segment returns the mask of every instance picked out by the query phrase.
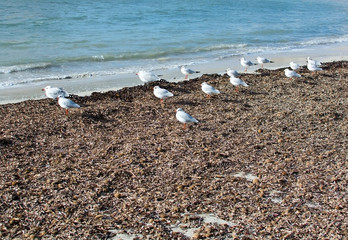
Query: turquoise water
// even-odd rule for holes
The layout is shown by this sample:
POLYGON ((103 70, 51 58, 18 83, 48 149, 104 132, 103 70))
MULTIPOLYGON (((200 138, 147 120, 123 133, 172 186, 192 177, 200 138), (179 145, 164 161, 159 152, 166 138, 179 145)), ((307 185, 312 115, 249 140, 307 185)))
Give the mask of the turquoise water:
POLYGON ((348 41, 348 1, 319 0, 313 1, 257 0, 253 1, 201 0, 181 1, 127 0, 78 0, 74 1, 54 0, 9 0, 0 2, 0 88, 8 88, 64 78, 81 78, 93 76, 113 75, 136 72, 140 69, 152 69, 175 68, 179 65, 207 62, 214 60, 257 53, 264 54, 348 41))

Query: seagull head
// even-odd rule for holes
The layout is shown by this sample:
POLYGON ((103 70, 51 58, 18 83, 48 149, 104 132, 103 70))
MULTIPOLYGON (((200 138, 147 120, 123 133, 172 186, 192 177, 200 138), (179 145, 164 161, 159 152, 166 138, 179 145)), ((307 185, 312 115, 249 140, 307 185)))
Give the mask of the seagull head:
POLYGON ((44 91, 45 91, 51 88, 51 86, 46 86, 46 87, 41 90, 44 91))
POLYGON ((145 71, 144 70, 140 70, 140 71, 135 74, 138 75, 139 75, 144 73, 145 71))
POLYGON ((181 108, 179 108, 175 111, 178 112, 183 111, 183 109, 181 108))

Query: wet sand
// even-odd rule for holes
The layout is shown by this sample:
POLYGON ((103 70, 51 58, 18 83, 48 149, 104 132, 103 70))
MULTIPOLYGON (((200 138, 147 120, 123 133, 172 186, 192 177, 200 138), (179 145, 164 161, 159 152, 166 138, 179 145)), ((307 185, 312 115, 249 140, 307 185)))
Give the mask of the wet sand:
MULTIPOLYGON (((48 85, 55 87, 62 87, 70 93, 81 96, 88 96, 93 92, 105 92, 111 90, 118 90, 127 87, 137 86, 143 84, 135 72, 116 75, 99 76, 91 75, 87 75, 81 78, 71 79, 67 76, 61 79, 39 82, 33 84, 14 86, 6 88, 0 89, 0 104, 12 103, 32 99, 40 99, 45 98, 45 94, 40 90, 48 85)), ((263 53, 262 57, 270 58, 274 63, 265 64, 265 68, 270 69, 275 69, 289 66, 289 62, 293 61, 301 65, 305 65, 308 56, 319 61, 324 62, 339 61, 348 60, 348 47, 343 43, 324 46, 318 46, 314 48, 302 49, 290 51, 285 50, 279 53, 263 53)), ((256 63, 256 57, 260 54, 256 53, 245 56, 232 56, 222 59, 217 59, 204 63, 196 64, 188 67, 201 72, 190 76, 190 78, 195 78, 205 74, 224 74, 227 68, 231 68, 240 72, 244 72, 244 68, 240 65, 240 58, 244 57, 256 63)), ((176 82, 183 81, 184 77, 179 68, 171 69, 165 68, 154 70, 154 73, 161 75, 162 78, 170 82, 176 82)), ((255 73, 262 66, 256 65, 248 69, 247 73, 255 73)), ((164 66, 169 62, 163 61, 164 66)))
POLYGON ((164 81, 81 97, 76 95, 71 98, 81 105, 81 109, 71 110, 69 117, 52 99, 31 100, 0 106, 1 129, 0 146, 1 157, 0 174, 0 239, 116 239, 133 236, 139 239, 342 239, 348 235, 347 216, 348 100, 348 61, 323 63, 323 70, 312 75, 305 67, 298 71, 304 77, 292 80, 284 76, 284 69, 258 70, 256 74, 242 74, 241 79, 248 83, 249 87, 241 87, 237 93, 226 75, 216 74, 206 74, 188 81, 172 82, 164 81), (180 107, 199 120, 199 124, 190 124, 185 131, 175 117, 175 110, 180 107), (174 93, 174 97, 165 100, 162 106, 151 90, 156 84, 174 93), (208 82, 223 93, 208 100, 200 88, 201 82, 208 82))

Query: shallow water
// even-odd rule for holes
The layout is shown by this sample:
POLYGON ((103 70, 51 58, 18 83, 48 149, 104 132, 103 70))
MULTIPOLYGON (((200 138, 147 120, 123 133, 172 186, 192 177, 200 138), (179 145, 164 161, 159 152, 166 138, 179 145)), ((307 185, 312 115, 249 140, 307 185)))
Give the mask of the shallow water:
MULTIPOLYGON (((131 86, 135 81, 121 81, 126 74, 132 75, 141 69, 160 71, 165 70, 176 71, 178 65, 208 64, 213 61, 230 60, 234 57, 257 54, 268 55, 337 43, 346 43, 348 39, 348 21, 346 17, 348 5, 345 1, 290 1, 253 1, 199 1, 112 1, 108 0, 98 1, 78 1, 38 0, 29 7, 26 0, 0 2, 0 24, 2 31, 0 42, 0 89, 22 88, 23 89, 45 85, 64 85, 62 83, 78 81, 80 88, 73 88, 77 92, 94 91, 93 83, 101 79, 110 78, 115 79, 117 87, 131 86)), ((102 81, 98 84, 101 89, 115 88, 115 84, 102 81)))

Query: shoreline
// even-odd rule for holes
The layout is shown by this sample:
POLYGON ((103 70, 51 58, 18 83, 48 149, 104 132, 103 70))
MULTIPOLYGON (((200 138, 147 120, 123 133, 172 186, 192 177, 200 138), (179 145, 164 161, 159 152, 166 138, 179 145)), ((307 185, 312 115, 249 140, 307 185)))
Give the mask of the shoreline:
MULTIPOLYGON (((112 90, 119 90, 125 87, 144 85, 135 74, 127 74, 100 76, 96 76, 73 79, 67 79, 55 80, 48 82, 44 82, 37 84, 32 84, 28 86, 18 86, 0 89, 0 105, 21 102, 27 100, 33 100, 44 99, 45 96, 41 89, 48 85, 63 88, 71 94, 81 96, 88 96, 94 92, 106 92, 112 90)), ((330 45, 317 46, 314 48, 300 49, 275 53, 257 53, 244 56, 246 58, 257 64, 256 57, 259 55, 274 61, 274 63, 265 64, 264 68, 272 70, 288 66, 289 62, 293 61, 301 65, 306 65, 306 58, 309 56, 321 62, 328 62, 348 60, 348 46, 344 43, 338 43, 330 45)), ((212 60, 211 62, 195 64, 188 67, 201 72, 200 73, 191 75, 190 78, 195 78, 205 74, 224 74, 227 68, 231 68, 243 74, 245 69, 240 65, 239 60, 242 56, 234 56, 229 58, 218 60, 212 60)), ((179 69, 163 69, 154 71, 157 75, 163 75, 160 77, 170 82, 175 82, 184 81, 184 78, 179 69)), ((249 68, 246 73, 254 73, 261 65, 256 65, 249 68)))

